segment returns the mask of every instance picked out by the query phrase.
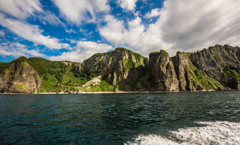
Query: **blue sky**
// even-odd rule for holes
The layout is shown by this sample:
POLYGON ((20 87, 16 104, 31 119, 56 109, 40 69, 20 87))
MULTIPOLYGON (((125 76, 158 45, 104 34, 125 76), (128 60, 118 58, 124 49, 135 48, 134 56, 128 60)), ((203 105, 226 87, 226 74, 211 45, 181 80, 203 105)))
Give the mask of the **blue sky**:
POLYGON ((180 0, 90 0, 0 0, 0 62, 8 62, 20 56, 33 57, 41 57, 52 60, 65 60, 81 62, 96 53, 98 53, 110 51, 117 47, 125 47, 146 56, 153 51, 166 50, 172 56, 176 54, 176 51, 188 51, 193 52, 217 44, 229 44, 233 46, 240 46, 240 10, 238 7, 240 4, 240 0, 200 0, 180 0))

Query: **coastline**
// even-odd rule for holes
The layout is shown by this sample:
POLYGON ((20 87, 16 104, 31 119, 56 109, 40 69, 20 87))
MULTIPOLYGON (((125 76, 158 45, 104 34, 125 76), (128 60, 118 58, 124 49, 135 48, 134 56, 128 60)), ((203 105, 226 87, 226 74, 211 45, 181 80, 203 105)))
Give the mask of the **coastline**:
POLYGON ((63 94, 61 95, 72 94, 76 94, 74 95, 79 94, 79 95, 82 94, 128 94, 137 93, 135 94, 142 93, 148 94, 151 93, 172 93, 189 92, 193 92, 191 93, 198 92, 213 92, 217 91, 221 92, 232 91, 240 91, 238 90, 233 89, 231 90, 205 90, 189 91, 179 91, 175 92, 163 91, 121 91, 113 92, 115 91, 101 92, 79 92, 81 93, 77 92, 50 92, 34 93, 0 93, 0 95, 5 95, 22 94, 37 94, 35 95, 40 94, 56 94, 60 95, 63 94))

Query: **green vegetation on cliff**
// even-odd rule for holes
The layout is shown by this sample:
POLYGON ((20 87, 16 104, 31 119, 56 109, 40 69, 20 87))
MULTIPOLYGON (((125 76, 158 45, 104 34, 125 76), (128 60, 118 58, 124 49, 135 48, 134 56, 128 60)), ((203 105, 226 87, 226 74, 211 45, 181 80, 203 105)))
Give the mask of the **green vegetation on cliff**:
POLYGON ((44 80, 44 77, 41 77, 43 81, 42 83, 41 92, 49 92, 54 91, 52 92, 61 91, 71 91, 76 90, 76 87, 80 87, 88 81, 92 79, 97 75, 93 73, 85 73, 81 72, 77 73, 74 71, 72 67, 68 66, 66 68, 66 72, 60 76, 61 78, 59 81, 59 76, 48 74, 43 76, 47 76, 48 79, 46 80, 44 80))
POLYGON ((18 90, 23 91, 21 90, 26 90, 27 88, 24 84, 18 83, 17 82, 16 86, 18 90))
POLYGON ((76 86, 78 87, 82 85, 96 76, 96 74, 92 73, 77 72, 76 73, 74 69, 75 65, 74 63, 68 63, 74 65, 66 65, 62 62, 58 61, 52 61, 41 58, 35 57, 33 57, 28 59, 29 64, 37 71, 40 76, 42 83, 40 92, 53 92, 75 90, 76 86))
POLYGON ((235 79, 239 82, 240 82, 240 70, 237 70, 231 69, 227 66, 226 65, 223 71, 224 75, 224 76, 228 76, 231 77, 235 79))
POLYGON ((197 90, 204 90, 217 89, 215 90, 219 89, 223 90, 225 87, 220 83, 214 79, 207 76, 206 73, 201 70, 198 69, 195 65, 191 64, 185 66, 188 72, 187 73, 188 78, 189 82, 189 86, 190 88, 195 87, 196 87, 197 90))
POLYGON ((162 50, 158 51, 149 53, 149 57, 150 57, 163 54, 168 55, 169 55, 165 50, 162 50))
POLYGON ((16 69, 18 65, 23 63, 24 62, 28 62, 28 59, 26 57, 22 56, 16 59, 12 60, 12 62, 6 63, 4 63, 0 62, 0 74, 4 73, 9 67, 11 64, 15 64, 16 66, 15 65, 16 69))
POLYGON ((0 74, 4 73, 5 70, 9 67, 11 63, 4 63, 0 62, 0 74))
POLYGON ((145 58, 141 55, 132 51, 122 47, 119 47, 114 50, 116 51, 127 52, 127 53, 130 57, 131 55, 134 56, 137 61, 142 61, 140 60, 145 58))
POLYGON ((32 57, 27 60, 29 60, 29 64, 38 72, 40 76, 45 76, 43 75, 51 74, 51 75, 55 74, 60 77, 58 78, 61 79, 60 76, 66 72, 66 65, 61 62, 55 61, 45 60, 47 59, 35 57, 32 57))
POLYGON ((137 65, 131 58, 127 60, 126 59, 125 68, 126 72, 127 71, 131 69, 131 68, 135 68, 137 65))

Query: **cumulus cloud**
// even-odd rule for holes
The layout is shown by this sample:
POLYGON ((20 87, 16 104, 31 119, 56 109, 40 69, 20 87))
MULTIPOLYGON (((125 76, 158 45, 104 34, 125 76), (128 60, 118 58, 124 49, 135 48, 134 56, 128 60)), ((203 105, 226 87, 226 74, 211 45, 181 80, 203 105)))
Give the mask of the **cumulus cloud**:
POLYGON ((240 4, 240 1, 234 0, 230 0, 226 1, 222 0, 210 0, 212 1, 204 0, 201 1, 195 0, 190 1, 186 0, 165 0, 163 8, 152 10, 146 17, 160 16, 156 22, 146 26, 143 25, 141 19, 138 17, 128 23, 128 27, 127 29, 123 21, 117 19, 112 16, 106 16, 105 21, 108 23, 104 26, 98 28, 101 35, 102 36, 111 43, 115 45, 127 45, 135 49, 139 52, 145 55, 152 51, 158 51, 161 49, 167 50, 171 55, 175 55, 176 51, 193 51, 200 50, 206 47, 217 44, 221 44, 240 45, 239 41, 240 37, 240 9, 237 8, 240 4))
POLYGON ((101 12, 110 10, 110 6, 107 4, 107 0, 81 0, 81 2, 78 1, 80 0, 70 0, 72 1, 66 0, 52 0, 54 3, 59 9, 66 19, 76 24, 81 24, 82 21, 87 21, 91 22, 95 21, 97 12, 101 12))
POLYGON ((108 4, 108 0, 92 0, 92 2, 95 8, 95 11, 98 12, 109 11, 110 10, 110 6, 108 4))
POLYGON ((151 51, 158 50, 160 46, 161 46, 165 45, 160 35, 161 33, 156 26, 157 25, 150 25, 147 31, 145 27, 142 23, 142 22, 141 18, 137 17, 133 20, 128 22, 128 28, 127 30, 124 26, 124 22, 120 20, 115 19, 113 16, 108 15, 105 20, 108 24, 103 27, 100 27, 99 30, 101 36, 102 36, 108 41, 116 46, 123 46, 127 45, 131 48, 133 48, 140 53, 144 54, 142 55, 146 55, 151 51))
POLYGON ((107 23, 104 27, 100 27, 99 29, 100 35, 107 39, 110 42, 115 45, 117 45, 122 42, 123 43, 124 43, 122 39, 123 39, 123 33, 125 29, 124 24, 124 22, 116 19, 112 16, 111 15, 107 15, 105 18, 105 20, 107 23))
POLYGON ((1 0, 0 3, 0 11, 7 13, 17 18, 19 18, 23 19, 34 14, 36 12, 43 12, 42 8, 41 7, 41 2, 40 4, 39 0, 1 0))
POLYGON ((59 40, 56 38, 52 38, 49 36, 43 36, 42 34, 43 30, 39 29, 39 27, 35 25, 31 25, 27 23, 24 23, 20 21, 12 19, 7 18, 2 14, 0 12, 0 25, 7 28, 18 35, 27 40, 34 42, 35 44, 39 44, 44 45, 49 48, 52 49, 57 49, 68 48, 69 46, 69 44, 63 43, 59 43, 59 40))
POLYGON ((45 57, 45 55, 40 53, 39 52, 35 50, 31 50, 27 49, 28 48, 24 45, 19 43, 1 43, 0 46, 0 55, 9 56, 19 57, 20 56, 28 56, 26 57, 32 56, 41 57, 45 57))
POLYGON ((158 16, 160 16, 161 10, 162 9, 156 8, 154 9, 152 9, 151 12, 147 13, 144 17, 146 18, 150 18, 158 16))
POLYGON ((118 3, 123 9, 132 11, 133 10, 135 9, 137 0, 118 0, 118 3))
POLYGON ((160 18, 158 22, 162 31, 162 35, 164 39, 164 42, 169 43, 173 45, 171 49, 177 49, 189 51, 193 51, 199 49, 212 45, 229 43, 231 45, 239 45, 240 43, 236 41, 239 40, 240 36, 240 14, 239 16, 240 10, 238 7, 240 5, 240 1, 232 0, 225 1, 223 0, 210 0, 212 1, 205 0, 199 1, 195 0, 190 2, 186 0, 179 1, 175 0, 169 0, 164 3, 164 8, 162 9, 160 18))
POLYGON ((68 52, 64 52, 62 55, 58 56, 53 56, 48 59, 56 61, 64 60, 68 60, 77 62, 81 62, 86 59, 95 54, 96 53, 101 53, 106 52, 112 49, 113 49, 113 47, 107 44, 102 43, 98 43, 90 41, 79 41, 76 46, 75 50, 68 52))

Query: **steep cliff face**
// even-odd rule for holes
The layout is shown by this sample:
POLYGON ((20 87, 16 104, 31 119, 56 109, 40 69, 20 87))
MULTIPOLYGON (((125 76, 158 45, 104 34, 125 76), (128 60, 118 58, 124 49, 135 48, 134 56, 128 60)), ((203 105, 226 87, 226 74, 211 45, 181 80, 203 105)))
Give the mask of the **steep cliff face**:
POLYGON ((97 73, 104 76, 109 83, 120 88, 122 90, 140 90, 163 91, 186 91, 209 90, 219 90, 240 89, 240 65, 239 61, 240 55, 240 49, 237 47, 232 47, 228 45, 221 46, 219 45, 193 53, 178 52, 176 56, 169 58, 168 53, 162 50, 158 52, 149 53, 149 60, 130 51, 125 49, 119 48, 112 52, 101 54, 96 54, 87 60, 80 66, 76 69, 79 71, 88 71, 97 73))
POLYGON ((116 48, 114 51, 106 53, 99 53, 94 55, 90 58, 84 61, 82 65, 81 66, 77 66, 76 70, 86 72, 91 72, 96 73, 99 75, 103 75, 104 80, 105 79, 111 84, 115 87, 119 88, 123 90, 132 90, 137 89, 136 87, 138 82, 141 78, 147 71, 147 58, 144 57, 139 54, 133 52, 129 50, 122 48, 116 48))
POLYGON ((159 52, 151 53, 149 56, 148 78, 148 81, 152 83, 154 89, 160 91, 179 91, 179 82, 176 75, 173 63, 172 62, 169 57, 168 53, 163 50, 162 50, 159 52))
POLYGON ((24 59, 20 58, 20 59, 13 61, 5 71, 1 74, 0 75, 0 92, 5 93, 3 92, 12 93, 35 93, 39 92, 41 85, 41 80, 37 72, 28 64, 27 59, 23 58, 24 59))
POLYGON ((173 61, 174 65, 178 80, 179 80, 179 90, 181 91, 185 91, 192 90, 186 85, 188 85, 187 80, 188 82, 187 77, 190 77, 194 75, 189 70, 187 66, 189 66, 189 59, 186 58, 189 57, 184 54, 180 54, 182 55, 178 55, 173 58, 173 61))
POLYGON ((222 45, 217 45, 213 46, 208 48, 210 49, 205 49, 196 53, 191 53, 189 57, 193 64, 198 68, 203 71, 210 77, 220 82, 226 86, 227 87, 229 87, 233 89, 239 89, 240 83, 239 79, 238 72, 240 68, 240 64, 239 60, 240 56, 240 49, 237 47, 232 47, 228 45, 220 46, 222 45))
POLYGON ((173 58, 172 57, 175 68, 177 76, 179 81, 179 85, 180 91, 189 91, 204 90, 208 90, 212 89, 217 90, 223 90, 225 87, 219 83, 219 82, 214 79, 210 77, 202 70, 196 67, 189 58, 192 55, 189 53, 179 53, 174 57, 173 58))

